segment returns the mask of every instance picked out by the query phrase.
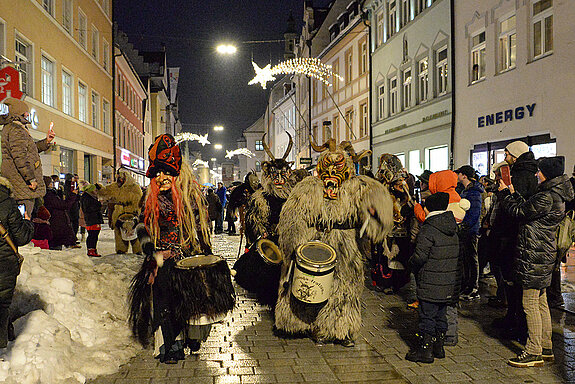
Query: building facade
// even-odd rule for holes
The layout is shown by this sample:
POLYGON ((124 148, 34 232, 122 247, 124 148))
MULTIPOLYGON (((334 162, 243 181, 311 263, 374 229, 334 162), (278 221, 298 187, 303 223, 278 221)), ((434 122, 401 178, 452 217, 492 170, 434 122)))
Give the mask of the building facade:
POLYGON ((293 145, 293 140, 297 137, 296 126, 295 87, 295 85, 292 80, 292 76, 286 76, 275 83, 270 94, 267 112, 268 119, 266 119, 266 131, 268 135, 266 138, 266 143, 276 158, 280 158, 284 156, 290 141, 288 134, 292 136, 292 147, 285 161, 295 161, 295 156, 296 150, 293 145))
POLYGON ((488 0, 480 2, 456 2, 454 23, 458 33, 455 38, 456 112, 454 137, 456 165, 471 164, 482 174, 486 174, 494 162, 502 161, 504 148, 510 141, 523 140, 530 145, 536 157, 558 154, 566 156, 566 169, 569 174, 575 160, 575 153, 572 149, 572 136, 575 111, 572 106, 575 83, 575 67, 571 61, 575 53, 575 8, 573 2, 546 0, 488 0))
POLYGON ((266 128, 265 119, 265 115, 263 115, 244 131, 241 138, 237 141, 238 145, 238 148, 246 148, 256 155, 255 157, 239 156, 239 166, 238 179, 242 181, 247 173, 253 170, 259 175, 261 175, 261 164, 265 159, 265 153, 262 140, 266 128))
POLYGON ((105 179, 110 180, 113 161, 112 112, 113 91, 112 86, 112 37, 111 0, 85 1, 80 3, 72 0, 53 1, 31 0, 19 1, 17 7, 13 1, 0 0, 0 53, 2 57, 2 67, 11 66, 18 70, 21 90, 26 94, 25 100, 32 110, 32 129, 30 133, 36 140, 46 137, 50 122, 54 122, 55 144, 51 151, 41 155, 44 175, 75 173, 81 178, 93 182, 105 179))
POLYGON ((450 0, 372 0, 366 2, 365 7, 369 11, 371 30, 372 68, 371 98, 372 102, 372 146, 374 167, 378 167, 378 159, 384 153, 396 154, 411 174, 420 175, 425 168, 434 171, 449 169, 451 147, 452 95, 451 77, 450 0))

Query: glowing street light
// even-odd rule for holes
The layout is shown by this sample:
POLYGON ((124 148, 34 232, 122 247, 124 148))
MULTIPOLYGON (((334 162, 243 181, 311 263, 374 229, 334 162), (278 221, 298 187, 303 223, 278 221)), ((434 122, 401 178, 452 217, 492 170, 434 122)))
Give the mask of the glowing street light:
POLYGON ((213 162, 217 161, 217 158, 211 158, 211 161, 215 161, 213 162))
POLYGON ((215 144, 214 147, 216 150, 220 150, 224 147, 220 144, 215 144))
POLYGON ((221 44, 217 46, 216 49, 219 54, 228 55, 232 55, 236 53, 237 52, 237 48, 233 45, 229 44, 221 44))
POLYGON ((224 127, 220 125, 217 125, 213 127, 214 131, 223 131, 224 129, 224 127))

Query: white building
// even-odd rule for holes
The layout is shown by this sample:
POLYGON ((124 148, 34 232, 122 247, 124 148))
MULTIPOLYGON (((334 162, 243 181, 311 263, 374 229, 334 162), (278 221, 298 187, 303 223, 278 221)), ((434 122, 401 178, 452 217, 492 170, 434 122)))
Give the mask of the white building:
POLYGON ((265 127, 264 116, 261 117, 243 132, 242 137, 237 141, 238 145, 238 148, 246 148, 256 155, 255 157, 239 156, 239 170, 238 179, 243 181, 246 174, 254 169, 260 176, 261 170, 261 164, 265 158, 265 154, 262 141, 262 137, 265 132, 265 127))
POLYGON ((268 109, 271 113, 267 120, 268 124, 266 131, 269 135, 266 140, 272 152, 276 158, 282 158, 286 151, 289 144, 289 137, 287 133, 292 136, 292 148, 285 161, 295 161, 295 156, 296 150, 293 145, 296 138, 296 117, 295 94, 295 83, 293 83, 290 76, 286 76, 275 84, 270 94, 268 109))
POLYGON ((502 160, 504 147, 508 142, 519 139, 529 143, 536 156, 560 154, 566 156, 566 170, 569 174, 574 162, 573 139, 575 72, 573 61, 575 54, 575 3, 571 1, 551 0, 486 0, 482 1, 456 1, 455 6, 455 45, 456 113, 454 138, 455 154, 455 166, 470 163, 481 173, 485 174, 493 163, 502 160))
POLYGON ((371 92, 372 114, 372 147, 374 168, 378 166, 379 158, 384 152, 397 155, 411 174, 418 175, 425 169, 436 171, 449 168, 450 154, 452 107, 450 27, 450 0, 367 0, 364 6, 369 11, 371 28, 372 74, 371 92))

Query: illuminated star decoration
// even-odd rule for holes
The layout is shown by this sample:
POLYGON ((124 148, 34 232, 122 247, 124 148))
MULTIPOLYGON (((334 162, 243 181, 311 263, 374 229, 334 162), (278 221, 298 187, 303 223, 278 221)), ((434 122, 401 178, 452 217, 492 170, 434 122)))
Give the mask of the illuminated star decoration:
POLYGON ((268 81, 274 81, 275 79, 272 72, 271 64, 269 64, 263 68, 260 68, 256 63, 252 61, 252 64, 257 75, 247 84, 250 85, 260 83, 263 89, 266 89, 266 85, 268 81))
POLYGON ((194 167, 200 166, 201 165, 209 168, 209 165, 207 161, 204 161, 200 159, 196 159, 192 165, 194 167))
POLYGON ((250 158, 255 156, 256 155, 249 150, 250 149, 244 148, 240 148, 232 151, 227 151, 226 149, 226 153, 225 157, 231 159, 233 156, 238 155, 244 155, 250 158))
POLYGON ((193 133, 187 132, 183 132, 181 133, 180 133, 175 136, 176 144, 179 144, 184 141, 197 141, 204 146, 207 144, 211 144, 209 140, 208 139, 208 134, 202 135, 204 136, 193 133))
POLYGON ((329 80, 332 76, 342 81, 343 81, 343 77, 333 72, 330 65, 323 64, 318 58, 296 58, 282 62, 271 68, 269 63, 266 67, 260 68, 255 62, 251 62, 257 75, 248 84, 250 85, 260 83, 265 90, 267 81, 271 81, 275 80, 274 75, 283 74, 301 74, 312 77, 322 82, 328 86, 332 85, 329 80))

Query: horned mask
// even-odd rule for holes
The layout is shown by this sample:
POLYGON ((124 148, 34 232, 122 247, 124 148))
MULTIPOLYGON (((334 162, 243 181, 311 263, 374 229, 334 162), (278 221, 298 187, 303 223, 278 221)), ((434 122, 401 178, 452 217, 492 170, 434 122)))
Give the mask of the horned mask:
POLYGON ((265 133, 262 139, 264 149, 268 155, 272 160, 262 162, 262 185, 266 192, 277 195, 278 197, 287 198, 291 184, 290 186, 291 167, 292 163, 285 160, 291 151, 293 144, 293 140, 290 134, 286 132, 289 137, 289 143, 285 152, 282 158, 276 158, 265 142, 265 133))
POLYGON ((350 142, 342 141, 338 146, 335 140, 331 138, 321 146, 314 143, 313 138, 310 137, 311 145, 316 152, 322 152, 317 164, 318 177, 322 180, 324 187, 324 198, 334 200, 338 198, 341 186, 348 179, 355 174, 353 162, 358 162, 365 156, 369 155, 370 151, 363 151, 359 154, 356 154, 350 142))

